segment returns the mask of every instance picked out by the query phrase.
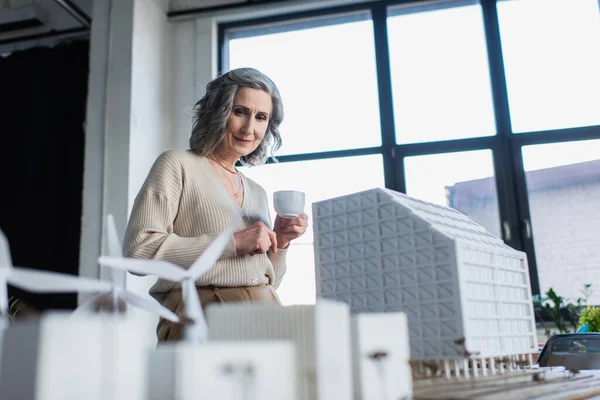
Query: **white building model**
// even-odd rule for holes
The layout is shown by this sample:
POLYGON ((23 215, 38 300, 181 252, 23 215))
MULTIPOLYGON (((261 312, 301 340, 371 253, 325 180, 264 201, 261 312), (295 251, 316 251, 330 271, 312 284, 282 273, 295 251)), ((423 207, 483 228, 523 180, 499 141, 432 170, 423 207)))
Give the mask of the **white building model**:
MULTIPOLYGON (((386 189, 373 189, 313 204, 317 296, 344 301, 351 306, 351 312, 405 312, 408 318, 412 360, 443 360, 447 369, 449 360, 458 367, 456 360, 470 357, 499 359, 534 353, 537 341, 526 255, 509 247, 458 211, 423 201, 386 189)), ((490 361, 492 372, 495 363, 490 361)))
POLYGON ((137 321, 124 315, 101 314, 80 316, 73 318, 66 312, 47 312, 39 319, 24 320, 9 326, 6 332, 0 377, 0 399, 62 400, 69 399, 104 400, 148 400, 147 387, 147 357, 155 344, 144 335, 144 326, 137 321))
POLYGON ((350 315, 348 306, 342 302, 322 301, 314 305, 301 305, 284 307, 271 303, 262 303, 252 304, 246 303, 210 305, 206 310, 211 340, 221 341, 230 340, 256 340, 269 341, 289 340, 295 344, 297 361, 297 398, 301 400, 348 400, 353 398, 352 375, 352 353, 350 315))
POLYGON ((297 377, 296 348, 291 341, 270 340, 268 341, 209 341, 202 345, 186 342, 171 344, 161 344, 150 354, 148 374, 148 400, 163 400, 170 399, 185 400, 208 399, 231 400, 251 399, 272 400, 298 400, 296 384, 297 377))

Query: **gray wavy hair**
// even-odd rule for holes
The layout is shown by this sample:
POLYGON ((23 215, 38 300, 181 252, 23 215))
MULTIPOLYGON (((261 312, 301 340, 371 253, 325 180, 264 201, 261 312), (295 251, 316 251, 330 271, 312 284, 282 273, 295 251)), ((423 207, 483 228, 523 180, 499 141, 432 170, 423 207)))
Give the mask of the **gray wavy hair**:
POLYGON ((241 163, 245 165, 256 165, 264 163, 268 157, 281 147, 282 140, 278 128, 283 120, 283 107, 279 90, 273 81, 258 70, 251 68, 239 68, 228 72, 207 83, 205 95, 193 107, 193 125, 189 143, 192 151, 202 156, 208 156, 212 155, 225 136, 227 120, 232 112, 234 97, 240 88, 248 88, 262 90, 271 95, 272 102, 272 109, 267 129, 259 146, 251 153, 240 158, 241 163))

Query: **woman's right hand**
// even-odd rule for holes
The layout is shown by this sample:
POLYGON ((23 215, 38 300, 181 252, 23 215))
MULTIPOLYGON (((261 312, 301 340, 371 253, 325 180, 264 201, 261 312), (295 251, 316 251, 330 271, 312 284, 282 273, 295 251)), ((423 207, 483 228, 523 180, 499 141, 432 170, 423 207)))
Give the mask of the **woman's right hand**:
POLYGON ((270 250, 277 253, 277 240, 275 232, 270 229, 262 222, 256 222, 247 229, 234 233, 234 240, 236 251, 238 255, 250 253, 251 254, 263 254, 270 250))

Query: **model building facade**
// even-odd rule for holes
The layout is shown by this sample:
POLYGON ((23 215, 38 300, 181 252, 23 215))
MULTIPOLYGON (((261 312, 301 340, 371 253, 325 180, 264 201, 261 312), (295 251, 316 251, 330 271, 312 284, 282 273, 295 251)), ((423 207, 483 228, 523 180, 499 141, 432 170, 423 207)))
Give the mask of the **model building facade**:
POLYGON ((247 303, 210 305, 206 310, 211 341, 289 340, 295 344, 297 361, 297 386, 298 400, 347 400, 353 398, 352 383, 352 353, 350 315, 348 306, 342 302, 322 300, 315 305, 301 305, 282 307, 278 304, 266 303, 251 304, 247 303))
POLYGON ((187 342, 175 343, 161 343, 149 356, 148 400, 164 400, 169 399, 186 400, 209 399, 230 400, 251 399, 278 400, 282 399, 297 400, 297 390, 296 386, 297 374, 296 351, 293 342, 269 340, 271 341, 210 341, 201 345, 187 342))
POLYGON ((417 360, 463 358, 465 349, 482 357, 496 357, 534 352, 537 341, 526 255, 509 247, 458 211, 423 201, 386 189, 373 189, 313 204, 317 296, 344 301, 350 305, 351 313, 372 312, 405 312, 408 318, 411 357, 417 360))

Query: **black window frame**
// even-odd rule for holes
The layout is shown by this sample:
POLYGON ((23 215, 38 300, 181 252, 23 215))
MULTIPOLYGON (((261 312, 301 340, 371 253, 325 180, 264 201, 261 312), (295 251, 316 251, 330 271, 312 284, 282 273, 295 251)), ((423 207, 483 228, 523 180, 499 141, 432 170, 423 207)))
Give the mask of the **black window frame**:
POLYGON ((396 144, 389 49, 387 31, 388 8, 399 5, 433 7, 459 6, 471 0, 451 0, 441 3, 433 3, 427 0, 383 0, 280 15, 218 24, 218 70, 222 71, 227 62, 227 31, 244 28, 355 13, 362 11, 370 12, 373 22, 382 145, 377 147, 277 156, 278 162, 289 162, 377 154, 382 154, 386 188, 406 193, 404 162, 406 157, 488 149, 492 151, 503 241, 512 248, 525 252, 528 258, 531 288, 534 295, 541 294, 535 254, 534 241, 525 172, 521 147, 532 145, 600 139, 600 125, 514 134, 512 130, 497 8, 497 4, 503 0, 480 0, 487 52, 496 130, 496 135, 471 138, 419 143, 396 144))

